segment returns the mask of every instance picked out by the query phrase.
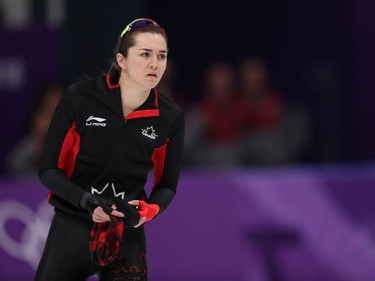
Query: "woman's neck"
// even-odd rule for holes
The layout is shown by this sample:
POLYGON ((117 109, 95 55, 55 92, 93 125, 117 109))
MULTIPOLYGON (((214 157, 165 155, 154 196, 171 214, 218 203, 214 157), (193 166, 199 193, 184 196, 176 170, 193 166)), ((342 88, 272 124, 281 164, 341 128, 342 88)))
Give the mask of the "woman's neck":
POLYGON ((150 93, 150 90, 142 90, 136 87, 132 87, 130 84, 125 82, 120 79, 119 84, 120 84, 121 94, 122 105, 124 117, 125 117, 132 112, 142 105, 147 99, 150 93))

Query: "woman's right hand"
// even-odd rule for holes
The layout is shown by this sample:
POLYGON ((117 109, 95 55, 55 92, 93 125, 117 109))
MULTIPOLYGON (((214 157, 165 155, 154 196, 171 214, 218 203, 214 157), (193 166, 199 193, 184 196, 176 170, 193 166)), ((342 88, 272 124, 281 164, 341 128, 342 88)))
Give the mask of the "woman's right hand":
POLYGON ((92 220, 97 223, 101 223, 105 222, 110 221, 110 219, 109 215, 111 215, 116 216, 121 218, 125 216, 122 212, 116 211, 116 206, 110 201, 104 198, 95 195, 88 192, 85 192, 82 197, 80 202, 80 206, 84 209, 88 211, 89 211, 92 216, 92 220))

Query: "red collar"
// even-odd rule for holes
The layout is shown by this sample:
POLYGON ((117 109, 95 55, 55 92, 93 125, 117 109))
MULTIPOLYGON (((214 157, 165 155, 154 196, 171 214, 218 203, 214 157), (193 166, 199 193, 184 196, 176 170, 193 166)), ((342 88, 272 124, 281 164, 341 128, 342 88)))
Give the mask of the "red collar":
POLYGON ((111 75, 109 74, 106 75, 106 80, 108 88, 112 90, 119 88, 121 86, 118 84, 112 85, 111 82, 111 75))
MULTIPOLYGON (((154 94, 154 98, 153 105, 150 104, 152 108, 144 109, 140 108, 140 109, 134 111, 126 116, 125 120, 135 119, 138 118, 153 117, 157 117, 160 115, 159 113, 158 94, 156 89, 154 88, 153 90, 154 94)), ((106 81, 107 85, 110 90, 118 89, 120 86, 119 84, 114 84, 116 85, 111 84, 111 75, 107 73, 106 77, 106 81)), ((146 102, 152 102, 152 100, 148 100, 151 98, 148 98, 146 102)), ((152 95, 152 93, 149 94, 152 95)))

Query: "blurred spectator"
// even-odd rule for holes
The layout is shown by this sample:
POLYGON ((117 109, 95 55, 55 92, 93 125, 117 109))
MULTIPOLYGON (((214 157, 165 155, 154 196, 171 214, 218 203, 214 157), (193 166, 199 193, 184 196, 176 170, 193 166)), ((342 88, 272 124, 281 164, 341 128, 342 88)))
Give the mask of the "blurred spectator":
POLYGON ((202 98, 190 109, 186 113, 185 153, 184 157, 186 166, 227 167, 253 165, 273 165, 286 164, 300 159, 308 140, 308 135, 306 121, 306 112, 296 107, 292 107, 284 102, 280 91, 273 86, 270 81, 267 67, 263 59, 256 57, 250 57, 242 60, 239 65, 237 73, 230 64, 223 62, 215 62, 208 67, 205 74, 202 98))
POLYGON ((62 87, 57 84, 49 84, 42 88, 36 97, 34 104, 31 108, 30 113, 26 120, 26 130, 25 134, 21 139, 14 147, 7 156, 6 167, 8 174, 15 176, 21 176, 28 175, 36 171, 43 142, 56 107, 62 95, 63 91, 62 87))
POLYGON ((246 118, 245 125, 248 132, 272 131, 280 125, 283 105, 280 92, 270 85, 268 74, 265 63, 262 59, 253 57, 255 58, 247 58, 240 63, 239 70, 239 76, 242 96, 246 110, 246 118))
POLYGON ((297 159, 295 155, 300 153, 300 142, 305 136, 303 116, 296 111, 292 111, 283 100, 281 92, 271 84, 267 67, 263 59, 258 57, 248 57, 241 61, 239 68, 239 76, 241 88, 242 99, 245 109, 243 113, 245 136, 244 135, 241 151, 241 163, 245 165, 264 165, 283 164, 297 159), (300 121, 294 119, 300 117, 300 121))
POLYGON ((272 164, 281 162, 285 160, 285 153, 282 141, 281 131, 283 104, 280 92, 271 86, 269 81, 268 72, 265 63, 261 58, 255 57, 251 57, 242 60, 239 66, 239 75, 243 105, 245 106, 244 117, 243 115, 246 134, 243 144, 243 152, 241 162, 246 165, 253 164, 272 164))
POLYGON ((242 134, 242 107, 235 85, 235 72, 232 66, 224 62, 216 62, 209 66, 204 77, 204 86, 202 99, 192 108, 186 113, 187 119, 185 145, 186 150, 185 157, 186 164, 195 166, 199 165, 208 166, 229 166, 236 165, 238 161, 238 143, 242 134))

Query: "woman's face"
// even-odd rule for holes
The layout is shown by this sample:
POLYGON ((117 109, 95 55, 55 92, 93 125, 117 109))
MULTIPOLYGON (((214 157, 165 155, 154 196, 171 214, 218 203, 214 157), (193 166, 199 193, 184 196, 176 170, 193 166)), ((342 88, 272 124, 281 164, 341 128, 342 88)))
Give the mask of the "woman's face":
POLYGON ((145 33, 140 33, 135 36, 135 45, 128 49, 128 54, 124 61, 124 67, 121 74, 125 76, 125 80, 128 86, 141 87, 141 89, 150 89, 155 87, 159 82, 163 75, 167 65, 167 44, 165 39, 161 34, 145 33))

